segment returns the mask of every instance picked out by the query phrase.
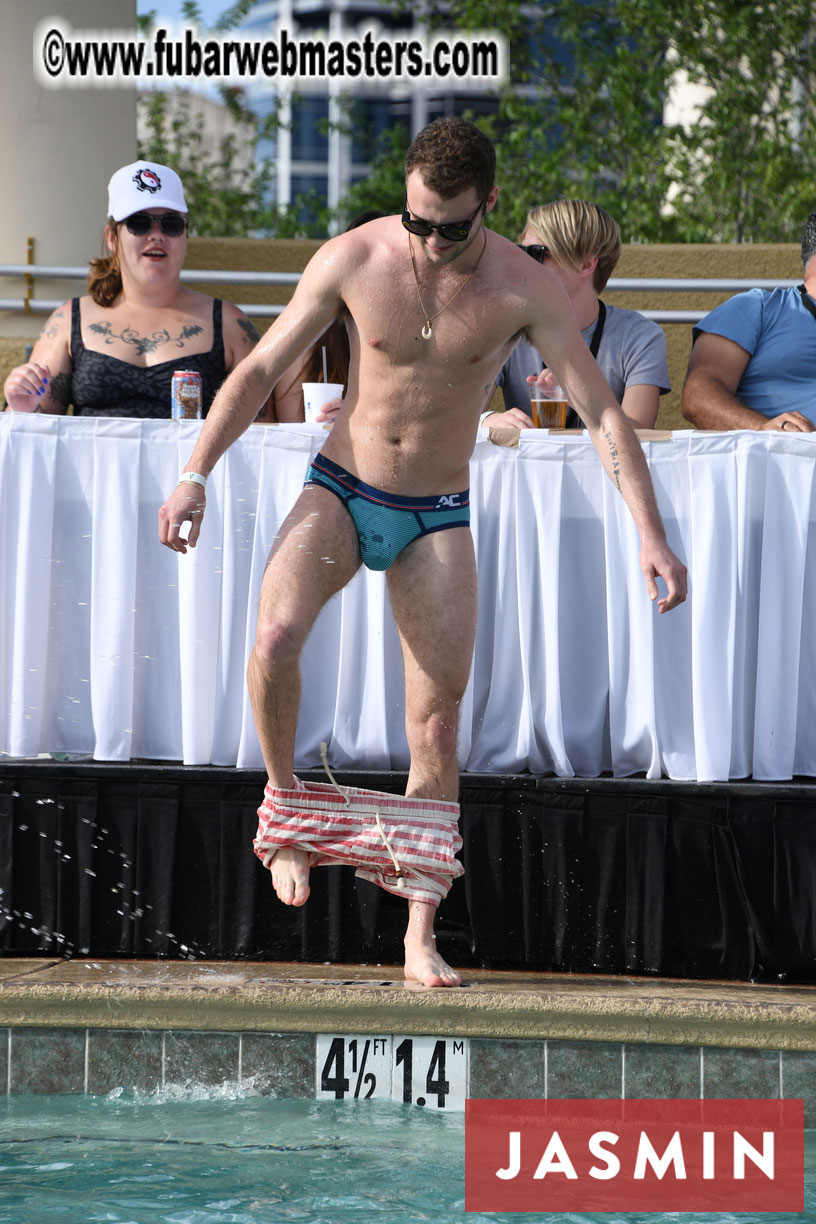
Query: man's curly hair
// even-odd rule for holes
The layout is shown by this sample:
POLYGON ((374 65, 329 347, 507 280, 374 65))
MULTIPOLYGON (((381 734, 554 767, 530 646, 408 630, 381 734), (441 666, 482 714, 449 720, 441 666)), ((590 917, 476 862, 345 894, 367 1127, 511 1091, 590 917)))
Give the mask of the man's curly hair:
POLYGON ((459 117, 441 117, 434 120, 417 135, 408 150, 405 161, 405 178, 414 170, 418 170, 425 186, 443 199, 449 199, 474 186, 481 201, 488 195, 495 182, 496 159, 493 145, 489 138, 471 123, 459 117))
POLYGON ((801 251, 803 267, 805 271, 816 253, 816 212, 810 214, 806 222, 802 238, 801 251))

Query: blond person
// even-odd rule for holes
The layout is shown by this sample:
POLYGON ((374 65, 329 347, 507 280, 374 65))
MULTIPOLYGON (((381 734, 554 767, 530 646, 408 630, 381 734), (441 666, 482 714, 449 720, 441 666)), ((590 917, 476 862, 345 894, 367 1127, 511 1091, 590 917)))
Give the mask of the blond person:
POLYGON ((138 417, 171 417, 171 378, 175 370, 198 371, 202 380, 202 405, 205 415, 222 381, 254 347, 259 337, 254 325, 237 306, 192 291, 179 283, 187 248, 187 206, 180 178, 171 168, 152 162, 140 161, 117 169, 108 185, 108 220, 104 233, 105 255, 91 262, 87 295, 64 302, 48 319, 27 363, 12 369, 3 387, 8 408, 22 412, 65 413, 71 403, 75 415, 138 417))
MULTIPOLYGON (((621 250, 620 226, 606 210, 588 201, 560 200, 531 209, 520 241, 527 253, 555 276, 567 293, 583 337, 627 417, 635 427, 652 428, 657 416, 660 396, 670 390, 665 336, 660 326, 634 311, 606 304, 599 298, 617 264, 621 250)), ((557 380, 543 368, 543 356, 523 337, 495 380, 502 391, 506 413, 483 413, 482 423, 487 426, 532 428, 529 412, 529 382, 557 380)), ((580 428, 583 422, 573 408, 567 415, 566 427, 580 428)))
MULTIPOLYGON (((292 300, 253 353, 230 377, 218 395, 179 483, 159 511, 159 540, 177 553, 197 544, 204 512, 206 479, 221 455, 242 434, 281 375, 346 310, 349 315, 351 362, 344 404, 270 553, 262 585, 256 639, 248 670, 250 697, 271 789, 296 795, 293 761, 300 692, 299 654, 320 610, 364 565, 383 570, 403 651, 407 740, 410 753, 407 797, 457 804, 459 787, 456 749, 458 710, 470 673, 476 618, 475 556, 469 524, 468 469, 485 395, 522 332, 540 349, 583 414, 604 467, 632 513, 641 537, 640 560, 649 596, 663 613, 686 598, 686 571, 667 544, 642 448, 581 338, 566 296, 557 281, 521 250, 483 225, 497 198, 494 149, 487 137, 467 121, 453 117, 435 120, 417 136, 406 154, 406 192, 402 215, 378 220, 328 241, 308 264, 292 300), (667 594, 659 600, 656 576, 666 581, 667 594)), ((454 987, 462 979, 437 951, 433 932, 435 904, 410 898, 405 943, 405 977, 430 987, 454 987)), ((309 896, 310 853, 294 843, 277 851, 271 862, 272 884, 283 903, 301 906, 309 896)))

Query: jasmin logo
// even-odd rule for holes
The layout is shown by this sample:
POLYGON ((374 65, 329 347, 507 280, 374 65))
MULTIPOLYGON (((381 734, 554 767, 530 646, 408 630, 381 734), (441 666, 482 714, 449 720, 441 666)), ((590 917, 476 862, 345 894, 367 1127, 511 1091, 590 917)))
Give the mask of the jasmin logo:
POLYGON ((466 1102, 466 1210, 471 1211, 802 1211, 804 1207, 804 1117, 802 1100, 605 1100, 497 1101, 473 1100, 466 1102))

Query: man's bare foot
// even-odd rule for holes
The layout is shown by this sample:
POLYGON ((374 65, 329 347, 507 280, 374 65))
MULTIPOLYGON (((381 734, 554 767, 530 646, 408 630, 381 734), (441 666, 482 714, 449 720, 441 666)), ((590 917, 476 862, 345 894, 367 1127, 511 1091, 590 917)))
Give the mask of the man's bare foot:
POLYGON ((406 980, 418 982, 428 987, 454 987, 461 984, 461 975, 447 964, 437 951, 432 937, 428 939, 405 939, 405 965, 404 972, 406 980))
POLYGON ((290 847, 282 847, 276 853, 270 865, 272 882, 278 897, 285 905, 302 906, 308 898, 310 892, 309 879, 310 865, 308 852, 290 847))

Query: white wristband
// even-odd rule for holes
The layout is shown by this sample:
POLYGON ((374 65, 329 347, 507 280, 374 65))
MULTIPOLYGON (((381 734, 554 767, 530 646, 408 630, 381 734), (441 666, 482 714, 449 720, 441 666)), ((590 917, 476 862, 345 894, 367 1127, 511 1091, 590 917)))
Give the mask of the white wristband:
POLYGON ((480 417, 479 423, 479 427, 484 427, 484 423, 487 417, 493 415, 493 409, 489 409, 482 413, 480 417))
POLYGON ((207 481, 207 477, 195 472, 183 472, 179 478, 179 483, 188 482, 195 483, 203 488, 206 488, 207 481))

